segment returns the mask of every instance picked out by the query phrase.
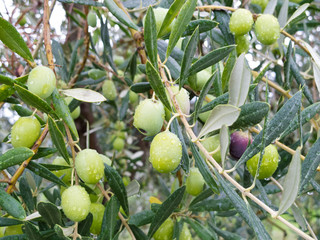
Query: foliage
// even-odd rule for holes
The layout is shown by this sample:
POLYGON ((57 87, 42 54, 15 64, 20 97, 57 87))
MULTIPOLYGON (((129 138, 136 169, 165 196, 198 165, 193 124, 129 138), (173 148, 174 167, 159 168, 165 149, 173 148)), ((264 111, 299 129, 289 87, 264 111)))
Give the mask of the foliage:
MULTIPOLYGON (((94 1, 84 0, 33 1, 32 7, 27 1, 3 1, 6 10, 0 13, 0 135, 1 139, 0 172, 0 239, 93 239, 181 239, 185 235, 197 239, 281 239, 287 235, 291 238, 317 239, 320 235, 318 212, 320 145, 319 104, 320 79, 319 32, 319 1, 297 1, 282 0, 259 1, 163 0, 159 1, 115 0, 94 1), (26 146, 12 147, 11 127, 21 117, 30 117, 41 125, 41 133, 36 133, 30 148, 26 146), (280 159, 273 170, 278 166, 272 177, 264 179, 249 171, 246 162, 255 155, 256 174, 271 153, 263 154, 270 143, 278 150, 280 159), (236 160, 229 153, 230 135, 241 130, 246 141, 238 137, 231 144, 243 154, 236 160), (29 78, 29 73, 38 66, 46 66, 56 84, 46 85, 47 75, 40 72, 29 78), (248 21, 239 22, 232 13, 242 7, 248 21), (259 21, 258 30, 255 24, 260 15, 272 20, 275 26, 259 21), (210 139, 217 141, 215 149, 207 150, 210 139), (64 19, 52 19, 56 9, 64 19), (64 164, 58 165, 52 161, 59 156, 64 164), (137 107, 144 101, 150 103, 147 108, 137 107), (40 82, 32 86, 38 91, 30 87, 30 80, 40 82), (149 158, 151 142, 152 146, 152 165, 149 158), (206 121, 198 117, 207 112, 206 121), (63 203, 60 197, 67 188, 63 203), (173 138, 164 138, 170 131, 173 138), (247 41, 236 41, 243 36, 247 41), (89 158, 84 152, 92 152, 89 158), (156 7, 167 10, 155 11, 156 7), (75 186, 79 191, 72 193, 75 186)), ((22 123, 17 135, 27 131, 22 123)))

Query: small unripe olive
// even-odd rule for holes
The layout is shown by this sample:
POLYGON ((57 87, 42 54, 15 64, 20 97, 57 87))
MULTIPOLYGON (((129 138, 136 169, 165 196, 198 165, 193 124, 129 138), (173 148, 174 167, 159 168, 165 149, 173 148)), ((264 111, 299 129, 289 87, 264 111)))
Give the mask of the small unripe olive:
POLYGON ((235 37, 235 41, 237 46, 236 47, 236 51, 238 56, 242 53, 247 53, 249 49, 249 46, 250 44, 248 35, 245 35, 241 36, 237 36, 235 37))
POLYGON ((202 192, 205 182, 198 168, 194 168, 194 167, 190 169, 190 172, 188 178, 187 176, 186 185, 186 192, 190 194, 191 195, 196 196, 200 194, 202 192))
POLYGON ((117 56, 114 56, 113 60, 114 62, 117 66, 121 66, 124 62, 125 60, 123 56, 115 55, 117 56))
POLYGON ((208 69, 205 69, 201 71, 196 74, 196 83, 194 87, 191 86, 194 90, 199 91, 202 89, 205 84, 210 78, 211 77, 210 68, 206 68, 208 69))
POLYGON ((116 137, 113 143, 113 148, 116 150, 120 152, 121 151, 122 151, 125 145, 125 140, 123 138, 117 137, 116 137))
MULTIPOLYGON (((67 168, 69 169, 57 170, 52 172, 58 177, 61 177, 63 174, 64 176, 62 180, 66 183, 71 181, 72 168, 67 168)), ((52 164, 55 165, 70 166, 62 157, 58 157, 53 160, 52 164)), ((70 157, 70 162, 72 162, 72 160, 70 157)))
POLYGON ((98 69, 92 69, 88 71, 88 76, 93 79, 96 80, 106 76, 106 72, 102 70, 98 69))
POLYGON ((20 117, 15 123, 12 128, 11 131, 11 142, 14 148, 15 147, 25 147, 30 148, 35 142, 38 138, 40 134, 41 128, 41 126, 39 122, 36 118, 30 117, 20 117))
POLYGON ((261 11, 262 13, 268 4, 269 0, 251 0, 251 4, 255 4, 261 7, 261 11))
POLYGON ((232 13, 229 24, 230 30, 230 31, 236 35, 243 35, 247 33, 251 30, 253 23, 253 19, 252 15, 250 11, 245 9, 237 9, 236 11, 232 13))
MULTIPOLYGON (((75 110, 73 110, 73 113, 72 111, 71 116, 73 119, 77 119, 80 115, 80 106, 78 106, 78 108, 77 106, 75 110)), ((65 100, 68 106, 70 104, 73 99, 73 98, 69 96, 65 98, 65 100)))
POLYGON ((179 240, 191 240, 193 239, 189 229, 186 223, 185 224, 184 222, 183 227, 179 236, 179 240))
MULTIPOLYGON (((278 166, 279 156, 277 149, 275 145, 269 144, 265 149, 260 168, 258 174, 257 178, 260 179, 268 178, 272 176, 272 175, 276 170, 278 166)), ((255 176, 260 156, 260 152, 248 160, 246 164, 249 171, 252 176, 255 176)))
POLYGON ((92 27, 96 27, 97 22, 96 17, 96 15, 94 11, 90 11, 87 16, 87 20, 89 25, 92 27))
POLYGON ((91 203, 90 208, 90 212, 93 216, 93 219, 92 224, 90 228, 90 232, 94 234, 99 234, 101 230, 101 227, 103 219, 105 208, 101 203, 91 203))
POLYGON ((172 219, 170 218, 168 218, 158 229, 154 234, 153 236, 154 240, 172 240, 173 238, 174 223, 172 219))
POLYGON ((28 90, 39 97, 44 99, 50 96, 54 90, 56 86, 56 78, 54 73, 50 68, 43 66, 36 66, 29 74, 27 83, 28 87, 28 90))
POLYGON ((150 155, 149 159, 153 166, 158 172, 163 173, 168 173, 172 171, 177 168, 180 163, 182 155, 182 146, 180 141, 178 137, 174 134, 168 131, 165 131, 160 133, 155 136, 151 143, 150 150, 150 155))
MULTIPOLYGON (((207 111, 199 114, 199 119, 200 117, 201 121, 205 123, 209 117, 212 111, 212 110, 208 111, 207 111)), ((206 97, 202 104, 202 107, 209 103, 211 101, 215 99, 216 98, 212 95, 208 94, 207 96, 206 94, 206 97)))
POLYGON ((96 150, 90 149, 87 149, 80 151, 77 155, 75 159, 75 167, 78 175, 85 183, 94 184, 95 184, 103 177, 104 173, 104 166, 103 161, 100 155, 96 150))
POLYGON ((61 198, 61 206, 64 213, 69 219, 76 222, 84 220, 87 216, 89 212, 90 206, 91 204, 89 195, 84 188, 78 185, 75 185, 68 188, 64 191, 63 192, 61 198))
POLYGON ((270 45, 274 43, 280 36, 280 26, 277 18, 270 14, 263 14, 257 18, 255 25, 255 31, 257 38, 262 44, 266 45, 270 45))
MULTIPOLYGON (((205 140, 201 142, 202 144, 209 153, 214 151, 216 150, 218 151, 213 154, 211 154, 214 159, 219 163, 221 162, 221 154, 220 150, 221 149, 217 150, 220 145, 220 140, 219 135, 215 135, 210 137, 209 137, 205 139, 205 140)), ((203 159, 206 159, 205 155, 201 152, 200 151, 200 155, 201 155, 203 159)))
POLYGON ((103 82, 102 88, 103 96, 108 99, 108 100, 113 101, 116 99, 117 95, 117 91, 115 85, 112 80, 107 80, 103 82))
POLYGON ((158 133, 161 129, 163 124, 165 113, 163 105, 160 101, 148 99, 144 99, 146 100, 141 101, 135 110, 134 117, 133 125, 142 133, 148 136, 152 136, 158 133))
POLYGON ((129 93, 129 101, 132 105, 133 104, 137 103, 139 99, 139 95, 136 93, 130 90, 129 93))
MULTIPOLYGON (((157 33, 159 32, 162 24, 168 11, 168 9, 164 9, 164 8, 159 7, 154 9, 153 9, 155 17, 156 23, 156 27, 157 33)), ((171 30, 173 25, 173 21, 165 30, 165 31, 163 35, 165 35, 171 32, 171 30)), ((145 27, 145 16, 143 19, 143 24, 145 27)))
MULTIPOLYGON (((190 111, 190 104, 189 93, 186 89, 182 88, 181 88, 179 92, 179 86, 171 86, 171 89, 179 106, 181 110, 184 114, 189 115, 190 111)), ((168 99, 170 99, 170 102, 172 106, 173 104, 169 95, 168 91, 166 91, 168 99)))
POLYGON ((116 129, 121 131, 121 130, 125 129, 125 123, 122 121, 118 121, 115 123, 115 127, 116 129))

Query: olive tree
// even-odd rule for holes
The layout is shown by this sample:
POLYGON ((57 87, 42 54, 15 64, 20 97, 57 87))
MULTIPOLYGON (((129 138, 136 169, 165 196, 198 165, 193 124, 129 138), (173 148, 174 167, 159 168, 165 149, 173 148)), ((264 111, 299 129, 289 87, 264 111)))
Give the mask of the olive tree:
POLYGON ((319 49, 319 1, 298 1, 278 0, 262 1, 163 0, 159 1, 115 0, 96 1, 92 0, 12 1, 3 2, 0 19, 0 86, 1 140, 0 237, 5 239, 271 239, 288 237, 293 238, 315 239, 319 236, 318 197, 320 190, 318 173, 320 160, 319 119, 320 62, 319 49))

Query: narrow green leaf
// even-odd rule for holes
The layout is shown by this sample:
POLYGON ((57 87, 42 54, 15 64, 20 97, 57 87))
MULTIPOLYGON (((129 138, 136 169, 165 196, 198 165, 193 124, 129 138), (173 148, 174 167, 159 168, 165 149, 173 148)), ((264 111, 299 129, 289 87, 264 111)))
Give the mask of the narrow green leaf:
POLYGON ((220 236, 224 239, 233 240, 243 240, 245 239, 241 237, 241 236, 234 233, 223 230, 221 230, 221 229, 217 227, 212 225, 211 228, 213 228, 214 231, 220 236))
POLYGON ((197 48, 197 46, 199 39, 199 28, 197 27, 190 38, 186 46, 183 57, 181 65, 180 79, 179 82, 179 90, 183 86, 188 79, 187 80, 187 76, 186 76, 191 65, 197 48))
POLYGON ((21 219, 21 220, 25 218, 26 216, 25 210, 24 209, 19 201, 18 201, 10 195, 7 192, 0 188, 0 204, 1 208, 14 218, 21 219))
POLYGON ((70 79, 74 71, 76 65, 77 59, 79 45, 80 47, 83 44, 84 40, 85 39, 80 39, 78 40, 77 40, 72 52, 69 66, 69 74, 68 78, 70 79))
MULTIPOLYGON (((165 64, 169 70, 173 79, 178 79, 180 75, 181 69, 181 68, 178 62, 171 56, 169 56, 165 64)), ((159 46, 161 41, 159 39, 158 44, 158 53, 161 61, 163 61, 165 60, 165 56, 166 50, 168 48, 163 49, 159 46)))
POLYGON ((199 110, 199 113, 207 112, 208 111, 212 110, 212 109, 220 104, 226 104, 228 102, 229 94, 230 93, 226 93, 214 99, 210 102, 204 106, 199 110))
POLYGON ((288 20, 283 28, 284 28, 292 21, 306 11, 306 10, 310 5, 309 3, 305 3, 299 7, 291 16, 288 20))
POLYGON ((93 217, 92 213, 89 212, 89 213, 85 219, 80 222, 79 221, 78 229, 78 233, 82 236, 90 236, 90 228, 93 222, 93 217))
POLYGON ((286 24, 288 17, 288 12, 289 0, 284 0, 281 5, 281 7, 278 17, 278 21, 281 29, 282 28, 286 25, 286 24))
POLYGON ((307 231, 307 223, 305 217, 303 216, 302 209, 301 209, 294 203, 291 207, 292 212, 294 217, 296 221, 299 225, 301 227, 302 231, 307 231))
POLYGON ((200 132, 198 137, 202 138, 201 137, 215 130, 219 129, 224 125, 229 126, 233 124, 237 119, 240 114, 241 109, 237 107, 232 105, 226 104, 220 104, 213 109, 205 124, 202 128, 200 132))
POLYGON ((64 3, 70 3, 75 4, 86 5, 100 7, 104 6, 103 3, 94 1, 95 0, 58 0, 59 2, 64 3))
POLYGON ((221 185, 221 187, 227 196, 228 196, 236 210, 249 226, 254 229, 257 227, 252 225, 262 225, 262 227, 258 228, 262 229, 264 238, 258 238, 261 239, 271 239, 267 232, 266 231, 263 226, 260 219, 252 212, 244 202, 243 200, 232 187, 227 184, 227 183, 218 172, 214 169, 213 169, 221 185))
POLYGON ((5 84, 10 86, 14 86, 14 80, 9 77, 5 76, 1 74, 0 75, 0 82, 1 84, 5 84))
MULTIPOLYGON (((13 105, 12 108, 14 110, 18 113, 18 115, 23 117, 26 116, 31 116, 33 113, 33 111, 29 109, 23 107, 19 105, 13 105)), ((40 123, 42 125, 46 123, 42 120, 42 119, 38 114, 34 114, 34 115, 40 123)))
POLYGON ((192 35, 196 28, 199 28, 199 33, 207 32, 208 31, 214 28, 218 25, 218 23, 214 21, 206 19, 196 19, 198 20, 190 21, 186 28, 185 32, 182 34, 182 38, 183 37, 187 36, 192 35))
POLYGON ((59 118, 63 119, 64 121, 67 125, 76 138, 79 138, 78 132, 75 125, 73 118, 72 119, 71 114, 68 106, 64 99, 61 97, 57 90, 58 89, 55 89, 52 94, 52 101, 55 108, 55 111, 59 118))
POLYGON ((30 51, 25 42, 17 30, 7 21, 1 17, 0 18, 0 40, 9 48, 13 51, 18 54, 25 59, 32 62, 34 61, 30 51))
POLYGON ((126 189, 123 182, 121 177, 116 170, 112 167, 105 164, 105 168, 104 171, 107 178, 109 184, 112 190, 119 201, 124 211, 128 216, 129 214, 129 207, 128 202, 126 189))
POLYGON ((134 225, 138 227, 143 226, 152 222, 153 219, 155 214, 152 210, 145 210, 140 212, 139 212, 131 216, 128 223, 134 225))
POLYGON ((122 102, 119 112, 119 120, 122 121, 124 120, 127 115, 128 108, 129 104, 129 90, 123 99, 122 97, 122 102))
POLYGON ((304 79, 301 75, 297 64, 295 61, 294 62, 292 58, 290 55, 291 60, 290 61, 290 67, 292 74, 296 80, 300 88, 301 86, 302 88, 302 90, 305 96, 311 105, 312 103, 313 105, 313 98, 309 88, 304 79))
POLYGON ((19 181, 19 187, 20 193, 24 203, 25 203, 30 212, 33 212, 35 208, 35 200, 32 194, 31 189, 27 180, 25 177, 21 177, 19 181))
POLYGON ((174 192, 163 202, 158 210, 155 215, 151 224, 147 236, 148 234, 148 239, 151 239, 154 234, 161 225, 172 213, 179 205, 183 197, 185 190, 186 186, 182 186, 174 192))
POLYGON ((226 11, 222 11, 218 10, 214 12, 217 21, 219 24, 218 26, 221 32, 223 37, 225 40, 225 44, 229 44, 228 45, 236 43, 235 42, 234 37, 230 30, 229 26, 229 22, 230 18, 228 13, 226 11))
POLYGON ((53 154, 57 152, 57 149, 55 148, 43 148, 39 147, 37 152, 33 157, 32 159, 34 160, 37 159, 48 156, 49 155, 53 154))
POLYGON ((37 175, 46 179, 52 182, 62 186, 67 187, 67 185, 59 178, 51 172, 45 167, 35 162, 31 161, 28 165, 27 168, 31 171, 37 175))
POLYGON ((241 111, 239 116, 237 120, 230 126, 230 129, 242 129, 247 127, 256 125, 262 121, 264 117, 266 117, 269 111, 270 107, 270 105, 264 102, 255 101, 257 102, 253 102, 246 104, 245 104, 240 107, 241 111))
POLYGON ((188 149, 183 136, 181 128, 178 122, 177 118, 175 118, 172 123, 171 127, 171 131, 177 135, 181 142, 182 146, 182 154, 181 165, 183 170, 187 173, 189 173, 190 161, 188 151, 188 149))
POLYGON ((163 86, 162 80, 159 74, 149 61, 147 61, 146 66, 146 71, 148 78, 150 84, 152 88, 155 92, 156 94, 163 104, 163 105, 169 109, 171 109, 171 107, 168 99, 167 96, 164 85, 163 86))
POLYGON ((319 93, 320 91, 320 69, 319 65, 318 65, 313 62, 312 64, 313 68, 314 78, 318 91, 319 93))
POLYGON ((51 136, 52 141, 61 155, 65 160, 68 164, 70 164, 69 157, 66 146, 63 134, 61 132, 58 127, 56 123, 51 117, 52 116, 48 116, 49 131, 51 136))
POLYGON ((157 36, 159 38, 166 34, 167 33, 167 29, 178 14, 185 1, 183 0, 175 0, 171 5, 163 21, 157 36))
POLYGON ((190 142, 191 150, 192 153, 196 163, 196 165, 198 168, 205 181, 212 190, 214 193, 219 194, 220 192, 214 176, 210 170, 209 169, 206 163, 199 153, 199 152, 194 144, 190 142))
POLYGON ((225 165, 225 160, 227 156, 229 146, 230 142, 229 142, 230 140, 228 127, 224 124, 223 124, 220 130, 220 150, 222 163, 223 169, 225 165))
POLYGON ((12 96, 12 93, 13 95, 15 91, 14 87, 6 85, 2 84, 4 85, 0 85, 0 102, 1 102, 5 101, 8 97, 12 96))
POLYGON ((26 221, 25 224, 25 232, 28 238, 28 239, 37 240, 43 240, 43 238, 40 233, 38 229, 33 223, 26 221))
POLYGON ((36 95, 32 93, 24 88, 16 84, 14 86, 20 97, 24 102, 25 103, 34 107, 41 111, 46 113, 55 115, 54 111, 53 110, 48 103, 36 95))
POLYGON ((131 90, 136 93, 143 93, 148 91, 152 89, 150 83, 148 82, 138 82, 140 83, 135 83, 132 85, 130 87, 131 90))
POLYGON ((202 108, 203 102, 213 83, 216 75, 217 75, 217 71, 215 71, 208 80, 205 84, 201 90, 199 97, 195 105, 193 116, 194 120, 194 123, 198 117, 201 106, 202 108))
POLYGON ((231 74, 236 62, 237 56, 237 54, 235 50, 233 51, 231 51, 231 52, 224 68, 223 71, 221 79, 222 85, 222 89, 224 92, 227 86, 228 86, 231 74))
POLYGON ((226 57, 235 47, 234 45, 230 45, 232 46, 221 47, 223 48, 216 49, 210 52, 195 62, 190 68, 187 75, 188 76, 192 75, 204 69, 217 63, 226 57))
POLYGON ((222 199, 211 199, 202 201, 195 204, 190 207, 189 206, 189 210, 195 212, 214 211, 227 211, 234 208, 233 205, 230 200, 225 198, 220 198, 222 199))
POLYGON ((197 196, 193 199, 189 206, 190 207, 191 207, 196 204, 208 198, 214 194, 214 193, 211 188, 208 188, 203 191, 197 196))
POLYGON ((76 88, 72 88, 74 89, 67 89, 60 91, 64 94, 68 96, 70 96, 80 101, 94 103, 99 103, 107 100, 106 99, 102 94, 101 94, 97 92, 90 89, 76 88))
POLYGON ((247 207, 248 209, 250 222, 253 229, 257 238, 258 239, 271 240, 271 238, 267 231, 266 230, 264 226, 260 220, 256 215, 249 204, 247 202, 247 207))
POLYGON ((0 227, 10 226, 23 224, 23 221, 18 220, 16 219, 5 217, 0 217, 0 227))
POLYGON ((253 82, 253 84, 255 84, 259 83, 264 76, 267 71, 268 70, 271 63, 268 63, 258 75, 253 82))
POLYGON ((31 149, 24 147, 19 147, 17 148, 11 149, 6 152, 0 156, 0 170, 2 170, 6 169, 11 166, 13 166, 19 164, 23 162, 35 154, 33 152, 31 149))
POLYGON ((128 27, 129 27, 138 31, 139 30, 136 24, 133 23, 131 19, 127 16, 123 10, 119 8, 113 0, 104 0, 104 3, 105 5, 114 16, 122 23, 128 27))
POLYGON ((55 224, 62 225, 61 213, 59 209, 54 204, 50 203, 40 202, 37 206, 39 213, 48 224, 52 227, 54 227, 55 224))
MULTIPOLYGON (((282 194, 282 198, 280 204, 277 214, 278 215, 280 215, 284 213, 294 202, 298 194, 300 180, 301 166, 301 162, 300 157, 301 147, 298 147, 293 157, 288 169, 288 172, 284 180, 284 182, 283 186, 284 190, 282 194)), ((310 164, 309 167, 310 169, 310 164)))
POLYGON ((194 230, 197 234, 201 240, 215 240, 214 236, 210 231, 209 229, 204 226, 203 225, 203 224, 195 220, 193 220, 190 218, 184 218, 184 221, 188 223, 194 230))
POLYGON ((187 25, 191 19, 196 6, 197 1, 195 0, 187 0, 182 7, 178 16, 173 25, 169 39, 168 48, 167 47, 166 58, 168 58, 169 57, 173 49, 178 41, 185 30, 187 25))
POLYGON ((273 15, 275 9, 277 5, 278 0, 270 0, 265 9, 263 13, 265 14, 269 14, 273 15))
POLYGON ((59 65, 58 72, 62 80, 66 82, 69 80, 68 75, 67 65, 66 61, 64 57, 64 53, 62 48, 59 42, 58 42, 53 39, 52 40, 52 52, 54 56, 55 60, 55 64, 59 65))
POLYGON ((144 28, 144 35, 145 45, 148 55, 149 58, 155 69, 158 69, 157 49, 157 32, 155 14, 154 16, 153 8, 150 6, 147 11, 145 19, 144 28))
POLYGON ((134 225, 129 225, 129 226, 131 229, 134 235, 137 240, 148 240, 148 238, 142 230, 134 225))
POLYGON ((301 169, 301 173, 300 192, 304 189, 307 184, 312 180, 317 172, 317 167, 319 166, 320 162, 320 138, 317 139, 317 140, 309 150, 307 155, 305 159, 302 163, 301 169))
MULTIPOLYGON (((302 126, 311 120, 316 114, 320 113, 320 103, 318 102, 311 105, 304 109, 301 113, 301 124, 302 126)), ((283 133, 282 133, 280 138, 282 139, 298 128, 299 126, 298 115, 291 120, 289 125, 283 133)))
POLYGON ((118 216, 119 208, 120 210, 120 205, 118 200, 114 195, 109 201, 107 204, 104 214, 102 224, 101 232, 98 238, 98 240, 109 240, 113 239, 114 230, 115 228, 118 216))
MULTIPOLYGON (((302 94, 299 90, 293 97, 288 100, 269 122, 266 128, 264 136, 265 138, 265 146, 267 146, 278 137, 279 137, 282 132, 286 129, 288 124, 294 117, 298 111, 300 107, 302 94)), ((261 131, 254 139, 251 145, 245 151, 242 156, 236 164, 236 167, 243 163, 244 163, 260 151, 262 142, 263 135, 261 131)))
POLYGON ((240 106, 243 105, 247 97, 249 89, 251 77, 251 74, 246 62, 244 53, 242 53, 236 61, 236 62, 231 74, 229 84, 229 104, 236 106, 240 106))

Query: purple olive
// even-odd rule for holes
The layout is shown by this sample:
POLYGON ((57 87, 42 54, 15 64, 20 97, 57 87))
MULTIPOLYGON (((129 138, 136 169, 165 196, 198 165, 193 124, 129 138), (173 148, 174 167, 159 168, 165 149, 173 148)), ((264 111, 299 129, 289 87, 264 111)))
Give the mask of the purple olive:
POLYGON ((240 131, 235 131, 237 132, 233 132, 230 137, 230 148, 229 146, 230 151, 230 155, 235 159, 240 159, 242 155, 245 151, 248 145, 249 140, 249 138, 251 143, 252 141, 251 137, 249 137, 248 133, 247 133, 240 131))

